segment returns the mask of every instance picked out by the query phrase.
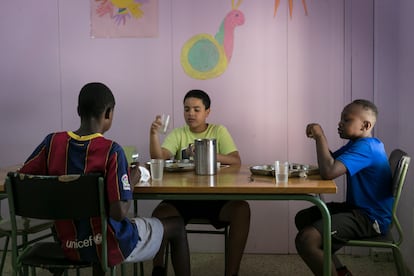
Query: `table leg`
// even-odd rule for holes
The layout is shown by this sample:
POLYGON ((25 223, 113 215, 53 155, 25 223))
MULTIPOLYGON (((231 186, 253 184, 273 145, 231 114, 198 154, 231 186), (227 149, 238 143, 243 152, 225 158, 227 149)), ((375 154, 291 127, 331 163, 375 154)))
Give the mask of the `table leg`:
POLYGON ((332 274, 331 273, 331 253, 332 255, 331 248, 331 219, 329 211, 325 203, 318 197, 313 197, 313 199, 308 201, 313 202, 320 210, 321 211, 324 224, 323 233, 323 237, 324 259, 324 264, 323 275, 327 276, 332 274))

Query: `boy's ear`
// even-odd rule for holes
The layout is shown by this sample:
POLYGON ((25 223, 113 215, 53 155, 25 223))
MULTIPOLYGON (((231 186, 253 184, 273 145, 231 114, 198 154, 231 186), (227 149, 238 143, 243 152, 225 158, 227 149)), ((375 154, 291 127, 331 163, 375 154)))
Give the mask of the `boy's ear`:
POLYGON ((364 121, 363 124, 364 129, 368 131, 369 130, 371 129, 372 125, 373 124, 369 121, 364 121))
POLYGON ((107 108, 107 110, 105 112, 105 119, 109 119, 110 117, 111 108, 107 108))

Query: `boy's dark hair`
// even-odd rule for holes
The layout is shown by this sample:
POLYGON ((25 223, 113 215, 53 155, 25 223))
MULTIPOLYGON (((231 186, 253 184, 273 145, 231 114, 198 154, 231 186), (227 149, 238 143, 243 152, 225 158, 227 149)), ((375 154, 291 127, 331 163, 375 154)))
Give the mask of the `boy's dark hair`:
POLYGON ((209 109, 211 103, 210 98, 207 93, 201 90, 192 90, 188 91, 184 98, 183 103, 184 103, 187 98, 196 98, 201 99, 206 109, 209 109))
POLYGON ((94 83, 89 83, 83 86, 79 94, 78 101, 78 113, 81 118, 98 118, 105 111, 105 118, 109 118, 109 112, 114 108, 115 104, 115 99, 111 91, 105 84, 101 83, 93 82, 94 83))
POLYGON ((367 100, 363 99, 357 99, 352 102, 354 104, 360 105, 363 109, 367 110, 371 110, 374 114, 376 118, 378 115, 378 110, 375 104, 367 100))

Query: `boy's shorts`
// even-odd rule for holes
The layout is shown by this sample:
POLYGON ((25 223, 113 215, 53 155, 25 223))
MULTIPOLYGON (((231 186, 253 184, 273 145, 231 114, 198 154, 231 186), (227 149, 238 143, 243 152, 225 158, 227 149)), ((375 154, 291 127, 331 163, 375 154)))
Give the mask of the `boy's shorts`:
POLYGON ((137 225, 138 233, 140 238, 137 243, 136 246, 129 256, 123 262, 139 262, 153 259, 156 254, 159 250, 162 241, 164 229, 162 224, 160 220, 156 218, 132 218, 131 220, 137 225))
POLYGON ((184 221, 186 226, 190 220, 195 218, 200 219, 208 219, 213 226, 217 229, 225 227, 228 223, 219 220, 219 215, 223 206, 229 201, 223 200, 164 200, 163 202, 173 205, 177 210, 180 214, 184 221))
MULTIPOLYGON (((331 216, 332 252, 334 252, 340 249, 349 239, 360 239, 373 237, 381 235, 375 231, 374 224, 361 210, 353 208, 345 203, 340 203, 332 202, 326 204, 330 212, 331 216)), ((296 216, 295 220, 301 220, 302 225, 311 225, 314 227, 323 235, 323 225, 324 225, 320 211, 318 207, 313 206, 309 208, 301 211, 296 216)))

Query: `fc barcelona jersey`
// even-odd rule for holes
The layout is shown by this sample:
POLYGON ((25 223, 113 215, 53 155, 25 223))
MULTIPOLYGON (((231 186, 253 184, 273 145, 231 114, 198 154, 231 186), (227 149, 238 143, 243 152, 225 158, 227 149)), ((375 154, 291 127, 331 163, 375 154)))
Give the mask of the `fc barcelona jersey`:
MULTIPOLYGON (((53 175, 99 173, 104 175, 106 193, 108 204, 118 201, 132 199, 132 189, 129 182, 128 164, 122 147, 115 142, 105 138, 99 133, 86 136, 79 136, 72 132, 50 133, 35 150, 19 171, 23 173, 42 175, 53 175)), ((97 262, 100 258, 101 228, 100 217, 83 220, 66 221, 55 221, 57 234, 67 257, 71 259, 97 262)), ((121 263, 134 249, 139 238, 136 226, 127 217, 122 221, 117 221, 109 218, 107 236, 109 265, 112 266, 121 263)))

